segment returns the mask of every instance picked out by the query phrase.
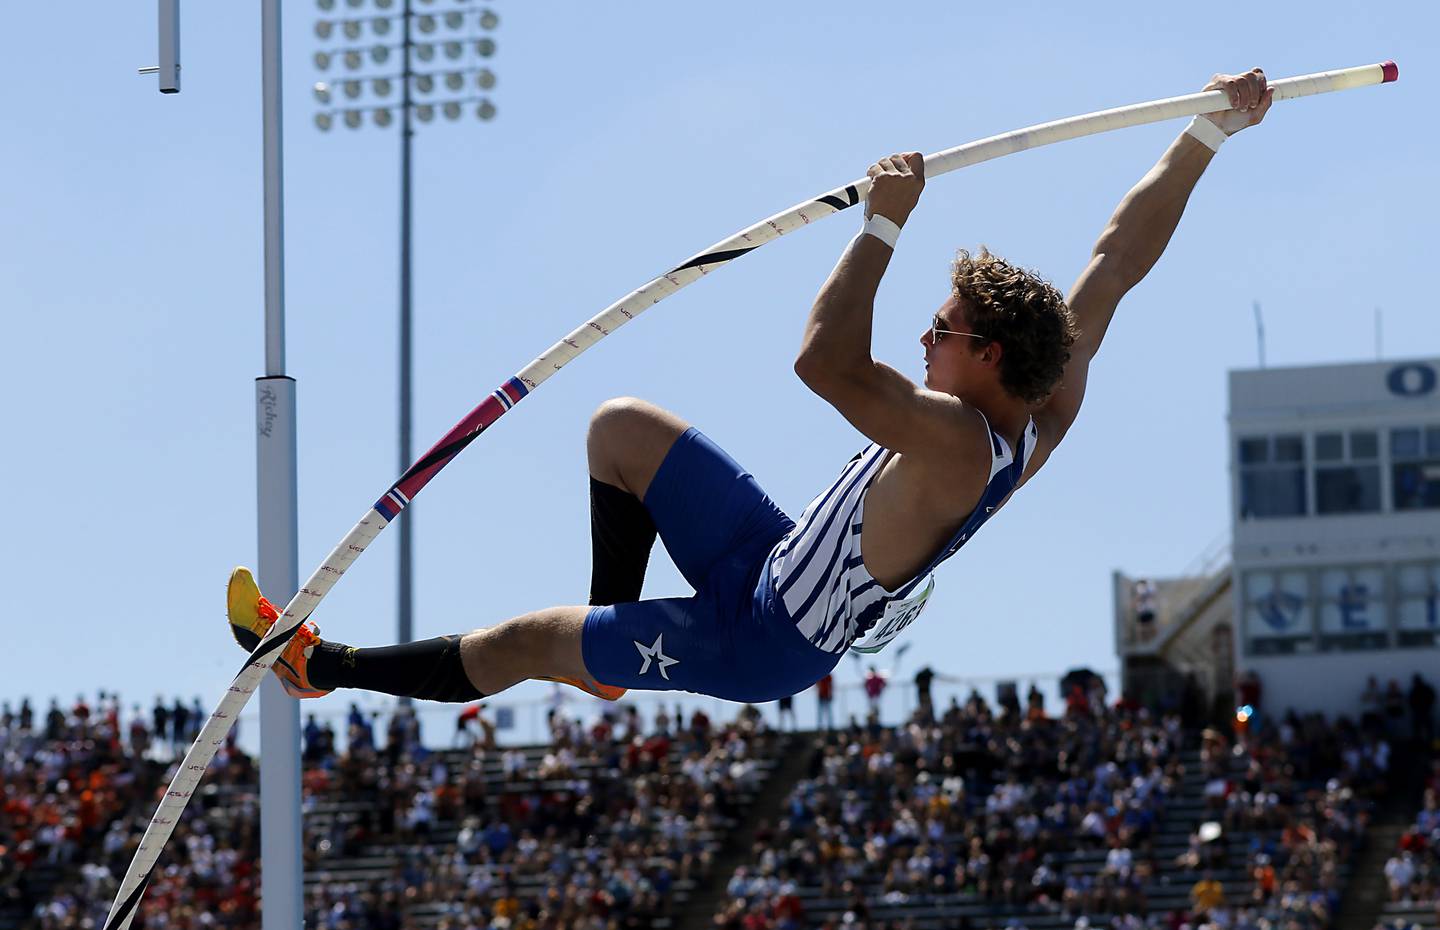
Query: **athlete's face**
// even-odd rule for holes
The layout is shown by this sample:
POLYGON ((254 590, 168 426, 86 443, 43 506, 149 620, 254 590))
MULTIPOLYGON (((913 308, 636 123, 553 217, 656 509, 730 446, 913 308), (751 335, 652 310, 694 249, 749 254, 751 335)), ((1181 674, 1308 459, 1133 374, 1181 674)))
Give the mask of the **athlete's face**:
POLYGON ((963 397, 967 388, 977 383, 977 379, 985 377, 987 368, 994 377, 993 364, 988 364, 989 348, 995 344, 974 335, 966 318, 964 303, 953 293, 936 312, 929 327, 922 333, 920 341, 924 349, 925 375, 924 383, 927 388, 963 397))

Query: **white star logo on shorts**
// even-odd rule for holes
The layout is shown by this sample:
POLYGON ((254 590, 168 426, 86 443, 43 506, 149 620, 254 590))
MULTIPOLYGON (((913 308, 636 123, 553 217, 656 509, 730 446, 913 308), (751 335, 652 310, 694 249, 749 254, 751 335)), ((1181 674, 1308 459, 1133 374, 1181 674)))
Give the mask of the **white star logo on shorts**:
POLYGON ((643 660, 639 673, 643 675, 647 673, 653 659, 657 662, 659 672, 665 680, 669 680, 667 668, 671 665, 678 664, 679 660, 665 655, 663 651, 663 634, 659 634, 653 644, 648 647, 638 641, 633 641, 643 660))

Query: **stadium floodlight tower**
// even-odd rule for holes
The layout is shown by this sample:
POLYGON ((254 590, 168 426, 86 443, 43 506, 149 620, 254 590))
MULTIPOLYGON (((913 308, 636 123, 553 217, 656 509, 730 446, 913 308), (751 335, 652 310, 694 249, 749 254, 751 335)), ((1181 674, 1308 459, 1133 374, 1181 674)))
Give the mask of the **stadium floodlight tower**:
MULTIPOLYGON (((493 35, 499 24, 499 15, 487 5, 469 0, 452 0, 442 9, 431 0, 316 0, 322 15, 315 22, 315 33, 323 46, 314 54, 315 67, 327 77, 313 85, 319 108, 314 116, 317 128, 327 132, 339 122, 358 130, 368 122, 383 129, 399 122, 401 148, 399 465, 401 474, 412 465, 412 404, 411 143, 415 121, 429 124, 439 114, 454 122, 470 111, 481 121, 493 120, 497 109, 487 95, 496 85, 496 75, 487 65, 498 49, 493 35)), ((411 505, 399 525, 398 642, 413 640, 412 538, 415 516, 411 505)))

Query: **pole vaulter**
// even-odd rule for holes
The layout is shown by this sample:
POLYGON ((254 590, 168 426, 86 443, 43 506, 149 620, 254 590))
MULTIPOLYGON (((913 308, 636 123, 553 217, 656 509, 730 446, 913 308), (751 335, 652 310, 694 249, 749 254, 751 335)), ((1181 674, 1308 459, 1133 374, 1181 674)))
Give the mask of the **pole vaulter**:
MULTIPOLYGON (((490 394, 400 477, 361 518, 304 584, 250 654, 179 766, 130 864, 104 926, 108 930, 127 930, 134 918, 157 861, 207 767, 263 676, 327 593, 380 532, 396 518, 433 477, 478 436, 556 372, 600 340, 664 298, 756 248, 818 220, 863 202, 871 186, 868 178, 836 188, 750 226, 652 280, 575 329, 490 394)), ((1074 138, 1186 116, 1229 110, 1231 102, 1225 91, 1213 90, 1111 109, 1036 125, 939 152, 924 159, 924 174, 930 178, 994 158, 1074 138)), ((1275 101, 1396 81, 1399 72, 1393 61, 1270 81, 1275 101)))

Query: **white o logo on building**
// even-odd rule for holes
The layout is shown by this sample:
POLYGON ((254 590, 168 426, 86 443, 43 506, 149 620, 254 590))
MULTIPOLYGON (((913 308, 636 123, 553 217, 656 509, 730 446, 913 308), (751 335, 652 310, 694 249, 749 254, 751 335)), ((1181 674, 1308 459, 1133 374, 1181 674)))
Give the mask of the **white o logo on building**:
POLYGON ((1414 397, 1429 394, 1435 390, 1437 383, 1437 374, 1434 368, 1424 364, 1414 363, 1397 366, 1391 369, 1386 378, 1387 386, 1391 393, 1399 396, 1414 397))

